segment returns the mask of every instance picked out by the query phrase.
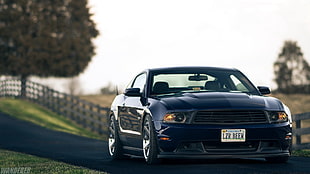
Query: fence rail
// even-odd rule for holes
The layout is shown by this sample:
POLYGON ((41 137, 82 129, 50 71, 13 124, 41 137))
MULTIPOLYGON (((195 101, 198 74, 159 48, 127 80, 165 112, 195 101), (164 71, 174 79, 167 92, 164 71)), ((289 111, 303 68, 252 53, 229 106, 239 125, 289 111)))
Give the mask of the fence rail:
POLYGON ((0 97, 22 97, 33 102, 43 106, 51 110, 72 120, 78 124, 90 130, 99 134, 105 134, 107 131, 107 120, 109 112, 109 108, 106 108, 101 106, 81 99, 75 96, 59 92, 41 84, 29 81, 25 82, 25 94, 22 94, 21 86, 24 85, 20 80, 4 80, 0 82, 0 97))
MULTIPOLYGON (((82 126, 100 134, 105 134, 107 131, 107 120, 109 113, 109 109, 101 106, 81 99, 75 96, 70 95, 56 91, 48 87, 34 82, 28 81, 24 84, 19 80, 4 80, 0 82, 0 97, 18 97, 22 96, 29 100, 36 103, 44 106, 51 110, 72 120, 78 124, 82 126), (23 84, 26 88, 26 92, 23 96, 21 88, 23 84)), ((310 128, 302 128, 301 124, 303 120, 310 119, 310 112, 294 115, 293 116, 293 120, 295 123, 296 127, 293 131, 293 135, 296 139, 296 142, 293 146, 294 149, 310 149, 310 143, 302 142, 302 136, 310 134, 310 128)))

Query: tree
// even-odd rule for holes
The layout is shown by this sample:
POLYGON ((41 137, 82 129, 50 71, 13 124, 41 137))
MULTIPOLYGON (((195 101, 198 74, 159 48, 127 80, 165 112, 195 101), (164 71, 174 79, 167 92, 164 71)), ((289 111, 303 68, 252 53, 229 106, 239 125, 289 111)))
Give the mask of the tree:
POLYGON ((78 77, 72 77, 65 85, 64 87, 66 88, 70 95, 78 95, 82 93, 82 89, 80 87, 80 82, 78 77))
POLYGON ((101 94, 116 94, 117 92, 117 87, 115 85, 114 86, 112 82, 109 82, 108 84, 100 89, 101 94))
POLYGON ((95 24, 91 19, 91 15, 87 6, 87 0, 80 0, 76 1, 72 0, 0 0, 0 74, 5 75, 20 76, 23 82, 28 76, 33 75, 41 77, 47 77, 51 76, 58 77, 73 77, 84 71, 94 54, 94 47, 92 43, 92 38, 95 38, 98 34, 95 24))
POLYGON ((310 69, 309 65, 303 56, 301 49, 298 45, 296 41, 289 41, 289 40, 284 42, 284 46, 278 56, 278 58, 274 64, 275 82, 277 83, 279 92, 288 93, 295 93, 297 92, 302 93, 306 93, 310 91, 309 87, 310 83, 310 69))

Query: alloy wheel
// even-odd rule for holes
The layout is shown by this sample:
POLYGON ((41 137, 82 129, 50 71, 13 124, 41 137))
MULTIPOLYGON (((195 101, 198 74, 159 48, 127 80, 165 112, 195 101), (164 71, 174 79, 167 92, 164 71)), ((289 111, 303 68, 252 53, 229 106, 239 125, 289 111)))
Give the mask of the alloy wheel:
POLYGON ((115 126, 114 122, 113 117, 111 117, 109 129, 109 135, 108 142, 109 152, 112 157, 115 151, 115 146, 116 148, 115 143, 115 126))
POLYGON ((149 156, 150 152, 150 125, 149 120, 147 117, 144 123, 143 130, 143 151, 144 157, 146 160, 149 156))

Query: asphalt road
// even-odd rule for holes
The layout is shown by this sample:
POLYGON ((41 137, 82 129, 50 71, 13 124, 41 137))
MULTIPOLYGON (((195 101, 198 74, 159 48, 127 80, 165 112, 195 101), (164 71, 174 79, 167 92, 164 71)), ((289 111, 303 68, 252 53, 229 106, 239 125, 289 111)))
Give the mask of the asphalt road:
POLYGON ((25 121, 18 120, 0 112, 0 148, 16 151, 64 162, 70 164, 81 166, 110 173, 130 173, 137 174, 141 173, 150 174, 160 174, 187 173, 234 174, 241 174, 245 173, 258 174, 310 174, 310 158, 298 157, 292 157, 287 164, 270 164, 261 159, 229 159, 207 160, 166 160, 163 164, 151 166, 144 163, 143 159, 139 158, 128 159, 119 161, 113 161, 108 157, 107 142, 87 138, 65 133, 49 130, 25 121))

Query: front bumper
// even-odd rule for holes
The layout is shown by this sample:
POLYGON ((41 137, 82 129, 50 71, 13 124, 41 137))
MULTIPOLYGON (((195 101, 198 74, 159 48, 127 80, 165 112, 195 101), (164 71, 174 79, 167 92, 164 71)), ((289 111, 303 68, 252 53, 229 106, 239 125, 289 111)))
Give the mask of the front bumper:
POLYGON ((158 143, 160 151, 159 156, 161 158, 179 158, 177 157, 186 158, 254 158, 267 157, 290 156, 291 146, 291 128, 288 123, 274 124, 241 125, 201 125, 179 124, 165 124, 161 122, 155 123, 158 137, 158 143), (221 142, 221 129, 246 129, 246 138, 245 142, 221 142))

